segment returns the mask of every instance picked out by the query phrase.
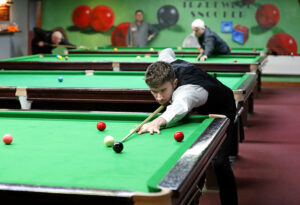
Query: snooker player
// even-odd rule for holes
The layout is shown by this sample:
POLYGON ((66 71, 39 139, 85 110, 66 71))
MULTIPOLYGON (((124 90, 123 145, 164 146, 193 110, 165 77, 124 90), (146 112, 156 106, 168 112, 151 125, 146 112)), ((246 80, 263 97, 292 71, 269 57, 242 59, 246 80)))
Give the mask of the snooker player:
POLYGON ((222 114, 226 116, 230 119, 230 124, 227 130, 227 137, 212 162, 219 188, 222 205, 235 205, 238 203, 237 196, 237 190, 234 175, 229 160, 229 156, 232 140, 234 136, 234 121, 236 113, 236 107, 234 97, 232 90, 224 85, 219 81, 204 71, 196 67, 192 64, 182 60, 176 59, 173 50, 169 48, 160 52, 158 61, 149 66, 145 74, 145 80, 157 102, 160 104, 168 105, 164 113, 154 120, 143 125, 138 132, 140 134, 148 132, 151 134, 160 132, 161 127, 170 125, 178 121, 188 114, 192 110, 202 114, 222 114))
POLYGON ((34 37, 32 41, 32 54, 50 54, 54 48, 55 48, 59 45, 66 45, 70 47, 71 48, 75 48, 77 47, 73 45, 68 42, 67 40, 63 39, 63 36, 61 32, 59 31, 48 31, 38 28, 34 28, 34 37))
POLYGON ((205 60, 209 57, 214 55, 225 54, 230 54, 230 49, 226 42, 221 39, 216 33, 212 31, 206 26, 204 21, 200 19, 197 19, 192 22, 191 26, 194 34, 198 40, 199 43, 201 47, 200 52, 199 59, 197 59, 203 61, 205 60))

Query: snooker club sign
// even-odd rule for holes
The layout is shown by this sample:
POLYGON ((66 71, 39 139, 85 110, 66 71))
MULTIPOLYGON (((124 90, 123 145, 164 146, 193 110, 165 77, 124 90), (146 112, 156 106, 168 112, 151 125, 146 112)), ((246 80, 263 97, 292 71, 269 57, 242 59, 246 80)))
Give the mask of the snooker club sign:
POLYGON ((197 17, 218 18, 243 18, 245 17, 245 13, 244 8, 250 8, 250 4, 252 0, 228 1, 220 1, 216 0, 212 1, 204 0, 184 0, 182 3, 183 8, 189 10, 187 9, 191 10, 189 11, 192 17, 197 17))

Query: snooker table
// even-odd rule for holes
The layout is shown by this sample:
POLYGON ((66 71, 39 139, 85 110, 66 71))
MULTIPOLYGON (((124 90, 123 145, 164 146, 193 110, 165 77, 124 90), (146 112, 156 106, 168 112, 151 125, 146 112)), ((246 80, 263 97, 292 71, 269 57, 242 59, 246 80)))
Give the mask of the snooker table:
POLYGON ((158 204, 164 205, 173 204, 187 204, 198 190, 197 184, 224 140, 226 129, 229 123, 228 118, 217 116, 190 116, 176 126, 160 130, 160 134, 151 135, 147 133, 142 135, 134 134, 124 142, 124 149, 119 155, 110 148, 105 146, 103 142, 104 137, 108 135, 114 136, 116 141, 121 139, 137 124, 141 123, 148 115, 144 113, 111 113, 81 112, 10 111, 0 111, 1 134, 10 133, 14 138, 11 145, 0 144, 1 165, 0 176, 0 192, 1 200, 12 202, 38 202, 84 204, 158 204), (186 135, 182 142, 177 142, 173 139, 173 135, 178 129, 186 135), (95 128, 98 121, 106 121, 107 127, 102 133, 95 128))
MULTIPOLYGON (((73 49, 69 50, 70 55, 71 54, 155 54, 168 47, 119 47, 107 46, 103 46, 101 47, 97 47, 88 49, 88 48, 73 49)), ((267 52, 267 48, 231 48, 231 55, 254 55, 265 56, 267 52)), ((176 54, 199 54, 199 52, 198 48, 189 48, 175 47, 171 47, 175 53, 176 54)))
MULTIPOLYGON (((151 55, 149 54, 142 55, 130 54, 76 54, 72 54, 68 55, 69 59, 67 61, 64 57, 61 61, 55 57, 57 56, 49 53, 44 55, 33 55, 0 60, 0 69, 3 70, 91 70, 114 71, 145 71, 150 64, 157 61, 158 55, 156 54, 151 55)), ((212 57, 203 62, 201 62, 196 59, 196 55, 188 54, 182 54, 175 56, 178 58, 193 63, 198 67, 208 72, 254 72, 258 75, 257 82, 257 91, 261 91, 261 67, 266 61, 266 59, 259 56, 247 55, 221 55, 212 57), (237 63, 233 61, 237 59, 237 63)))
MULTIPOLYGON (((144 80, 144 72, 138 71, 127 72, 125 71, 120 72, 100 71, 11 71, 0 71, 0 99, 15 99, 19 98, 23 109, 30 109, 30 102, 22 102, 21 100, 33 101, 64 102, 72 102, 101 103, 106 103, 110 104, 109 108, 113 110, 113 104, 117 107, 121 108, 122 104, 131 104, 133 109, 129 111, 146 111, 147 105, 153 111, 153 105, 157 104, 144 80), (63 77, 63 82, 58 81, 58 77, 63 77)), ((232 89, 234 93, 237 105, 249 108, 251 114, 253 111, 253 94, 256 83, 256 75, 252 73, 210 73, 225 85, 232 89), (249 106, 245 106, 249 101, 249 106)), ((68 105, 62 108, 70 108, 70 105, 68 105)))

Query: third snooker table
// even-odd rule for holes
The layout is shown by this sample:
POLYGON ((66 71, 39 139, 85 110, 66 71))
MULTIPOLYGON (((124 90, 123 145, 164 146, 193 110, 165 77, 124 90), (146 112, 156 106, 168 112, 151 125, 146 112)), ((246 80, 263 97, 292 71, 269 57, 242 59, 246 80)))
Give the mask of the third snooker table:
POLYGON ((190 116, 176 126, 160 130, 160 134, 151 135, 147 133, 142 135, 134 134, 124 142, 124 150, 119 154, 115 153, 112 149, 104 145, 103 140, 106 135, 113 135, 116 141, 123 138, 136 124, 140 124, 148 115, 139 113, 112 113, 78 112, 16 111, 0 111, 1 136, 9 132, 14 139, 11 145, 0 144, 1 165, 0 174, 0 196, 2 201, 22 203, 31 202, 43 203, 100 204, 168 205, 173 204, 188 204, 198 190, 197 184, 224 140, 226 129, 229 123, 228 118, 204 116, 190 116), (182 142, 176 142, 173 138, 174 133, 179 130, 186 136, 182 142), (101 132, 96 129, 96 124, 99 120, 106 122, 107 128, 101 132))
MULTIPOLYGON (((69 50, 70 55, 71 54, 106 54, 104 53, 111 54, 155 54, 168 47, 124 47, 104 46, 101 46, 93 48, 88 49, 88 48, 73 49, 69 50)), ((265 56, 267 52, 267 48, 231 48, 231 55, 254 55, 265 56)), ((199 52, 198 48, 189 48, 175 47, 171 47, 175 53, 176 54, 199 54, 199 52)))
MULTIPOLYGON (((68 55, 68 60, 65 59, 65 55, 61 61, 54 54, 47 54, 43 55, 33 55, 0 60, 0 69, 5 70, 84 70, 131 71, 145 71, 150 64, 157 61, 158 55, 156 54, 146 54, 144 55, 128 54, 72 54, 68 55)), ((211 57, 203 62, 197 60, 196 55, 188 54, 187 55, 181 54, 175 55, 179 59, 185 60, 208 72, 254 72, 258 75, 257 86, 257 90, 260 91, 261 81, 261 65, 266 62, 264 58, 263 60, 260 56, 246 55, 223 55, 211 57)))

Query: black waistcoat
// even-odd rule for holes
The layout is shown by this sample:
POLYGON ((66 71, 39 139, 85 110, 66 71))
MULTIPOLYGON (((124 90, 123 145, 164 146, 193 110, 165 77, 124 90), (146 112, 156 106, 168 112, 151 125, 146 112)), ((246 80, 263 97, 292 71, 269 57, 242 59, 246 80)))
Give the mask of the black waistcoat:
POLYGON ((236 113, 236 107, 234 98, 232 90, 223 84, 215 78, 199 68, 197 68, 194 64, 181 60, 177 60, 171 63, 173 68, 178 79, 178 87, 183 85, 190 84, 199 85, 203 87, 204 89, 208 91, 208 99, 206 103, 202 106, 198 107, 193 110, 202 114, 221 114, 226 115, 233 123, 236 113))

